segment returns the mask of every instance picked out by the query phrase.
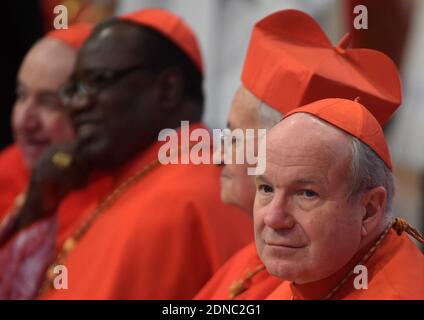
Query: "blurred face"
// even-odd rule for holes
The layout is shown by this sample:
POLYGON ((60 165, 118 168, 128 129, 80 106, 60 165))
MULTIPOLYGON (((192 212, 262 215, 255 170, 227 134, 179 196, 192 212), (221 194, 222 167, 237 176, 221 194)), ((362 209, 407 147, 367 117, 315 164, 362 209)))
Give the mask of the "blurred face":
MULTIPOLYGON (((248 163, 243 164, 223 164, 221 176, 221 198, 223 202, 236 205, 242 208, 246 213, 251 214, 254 200, 255 192, 254 177, 247 174, 248 163)), ((228 118, 228 128, 231 130, 238 129, 256 129, 260 128, 260 123, 258 115, 261 101, 242 86, 236 91, 228 118)), ((233 155, 233 162, 235 162, 236 148, 235 150, 236 141, 232 141, 233 145, 232 151, 233 155)))
POLYGON ((160 125, 160 118, 158 114, 158 96, 152 72, 148 71, 148 55, 145 47, 140 51, 139 39, 141 35, 138 28, 120 24, 115 24, 104 29, 88 41, 80 51, 74 73, 71 79, 71 84, 79 84, 94 92, 86 95, 77 92, 69 103, 69 111, 76 131, 78 144, 76 156, 89 166, 108 170, 116 167, 135 153, 153 142, 157 135, 157 129, 160 125))
POLYGON ((22 151, 25 163, 30 169, 34 166, 41 153, 51 144, 72 140, 74 135, 70 121, 60 101, 58 91, 66 82, 72 71, 76 57, 76 51, 59 41, 53 39, 45 38, 36 44, 29 52, 25 58, 18 73, 17 86, 17 99, 14 106, 12 118, 12 124, 16 141, 22 151))
POLYGON ((270 131, 267 138, 267 156, 265 175, 256 177, 256 194, 254 210, 255 239, 259 255, 271 274, 299 284, 311 282, 326 278, 344 266, 355 254, 361 246, 361 226, 365 210, 359 201, 348 200, 348 190, 347 181, 351 158, 351 142, 349 137, 333 127, 305 114, 296 114, 284 120, 270 131))

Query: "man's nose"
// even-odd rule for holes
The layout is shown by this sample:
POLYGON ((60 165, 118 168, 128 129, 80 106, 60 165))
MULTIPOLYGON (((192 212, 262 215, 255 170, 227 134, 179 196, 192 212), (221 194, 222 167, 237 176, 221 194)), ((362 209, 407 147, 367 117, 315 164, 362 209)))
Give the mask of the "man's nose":
POLYGON ((20 106, 20 108, 24 109, 22 111, 22 119, 19 126, 21 130, 22 129, 26 131, 34 131, 38 130, 41 126, 41 124, 37 110, 37 108, 33 100, 34 99, 28 99, 28 100, 25 104, 20 106))
POLYGON ((269 203, 265 209, 264 215, 263 220, 264 218, 264 224, 269 227, 276 230, 285 229, 291 229, 295 226, 295 221, 292 215, 290 207, 286 200, 282 195, 278 197, 274 197, 270 203, 269 203))

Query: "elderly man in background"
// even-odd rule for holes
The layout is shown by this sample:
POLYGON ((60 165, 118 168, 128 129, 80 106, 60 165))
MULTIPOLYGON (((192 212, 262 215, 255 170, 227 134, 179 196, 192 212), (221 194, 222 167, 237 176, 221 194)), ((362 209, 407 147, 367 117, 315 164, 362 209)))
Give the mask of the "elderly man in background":
MULTIPOLYGON (((360 49, 346 49, 349 43, 349 37, 345 36, 337 46, 333 47, 326 35, 314 19, 301 11, 293 10, 283 10, 265 17, 254 26, 242 74, 242 85, 235 94, 228 119, 228 125, 230 129, 264 128, 269 129, 279 122, 282 116, 291 110, 303 104, 324 98, 335 97, 353 98, 359 96, 370 105, 370 109, 383 124, 399 105, 401 100, 399 77, 396 67, 391 60, 380 52, 360 49)), ((266 271, 257 255, 255 244, 251 243, 235 255, 221 268, 195 298, 200 299, 263 299, 271 290, 281 283, 281 279, 274 277, 266 271)), ((221 197, 223 201, 241 207, 247 214, 252 215, 255 190, 254 180, 252 176, 247 175, 247 165, 233 164, 224 164, 221 176, 221 197)))
POLYGON ((255 240, 259 256, 269 273, 286 281, 268 295, 267 299, 424 299, 424 256, 408 236, 401 233, 406 232, 422 243, 424 238, 401 218, 393 219, 392 204, 394 189, 391 158, 382 129, 375 117, 362 105, 355 101, 343 99, 324 99, 294 110, 287 115, 284 120, 272 129, 268 134, 266 168, 265 173, 256 177, 256 195, 254 209, 255 240))
POLYGON ((27 185, 30 172, 34 167, 38 158, 47 147, 53 144, 72 140, 74 136, 73 128, 60 100, 59 90, 67 81, 74 67, 78 50, 90 33, 91 27, 87 24, 77 24, 65 30, 53 30, 35 44, 27 54, 19 70, 17 81, 17 98, 13 109, 12 124, 16 143, 3 150, 0 156, 0 221, 7 214, 18 195, 24 191, 27 185))

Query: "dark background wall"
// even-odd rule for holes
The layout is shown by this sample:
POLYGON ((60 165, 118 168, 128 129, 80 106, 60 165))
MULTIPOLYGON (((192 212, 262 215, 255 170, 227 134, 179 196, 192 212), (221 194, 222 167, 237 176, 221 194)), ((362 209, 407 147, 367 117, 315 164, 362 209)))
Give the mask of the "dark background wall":
POLYGON ((43 28, 40 8, 38 0, 4 0, 1 2, 0 35, 1 42, 0 51, 0 118, 0 150, 12 142, 12 136, 10 124, 10 120, 11 112, 15 98, 15 87, 17 71, 25 54, 35 41, 43 35, 43 28))

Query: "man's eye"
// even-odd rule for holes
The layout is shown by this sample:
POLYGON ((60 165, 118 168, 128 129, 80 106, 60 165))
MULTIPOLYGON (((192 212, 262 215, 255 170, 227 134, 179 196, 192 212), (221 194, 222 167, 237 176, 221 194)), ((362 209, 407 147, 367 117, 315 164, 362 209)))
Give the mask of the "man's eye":
POLYGON ((92 74, 88 77, 82 81, 79 82, 86 88, 94 88, 100 86, 102 86, 108 82, 109 82, 112 76, 110 73, 105 71, 106 72, 99 72, 92 74))
POLYGON ((61 99, 60 99, 59 95, 50 94, 52 95, 48 95, 42 96, 40 97, 38 103, 42 106, 49 109, 60 110, 62 107, 61 99))
POLYGON ((258 190, 261 192, 266 193, 266 194, 271 193, 273 192, 273 188, 271 186, 263 184, 262 184, 258 186, 258 190))
POLYGON ((315 192, 311 190, 305 189, 306 190, 302 190, 298 193, 302 196, 306 198, 308 198, 312 199, 318 196, 319 195, 315 192))
POLYGON ((95 87, 100 85, 100 86, 107 82, 107 77, 103 74, 96 74, 88 78, 85 81, 81 81, 85 87, 95 87))

